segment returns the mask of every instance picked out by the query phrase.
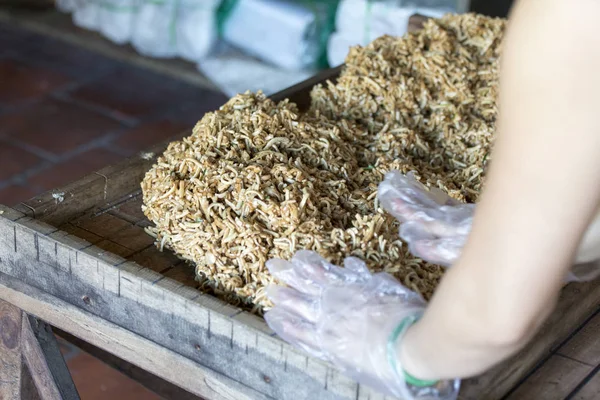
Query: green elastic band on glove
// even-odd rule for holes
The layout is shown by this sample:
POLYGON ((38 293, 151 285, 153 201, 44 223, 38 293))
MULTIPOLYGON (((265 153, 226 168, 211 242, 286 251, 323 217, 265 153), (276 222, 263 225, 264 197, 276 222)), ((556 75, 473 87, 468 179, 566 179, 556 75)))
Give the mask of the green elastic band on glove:
POLYGON ((403 378, 406 383, 415 387, 426 387, 433 386, 439 382, 436 380, 422 380, 414 377, 403 370, 402 370, 401 374, 398 370, 397 362, 396 343, 400 335, 404 332, 420 318, 414 314, 403 319, 391 333, 387 345, 387 355, 388 361, 395 373, 403 378))

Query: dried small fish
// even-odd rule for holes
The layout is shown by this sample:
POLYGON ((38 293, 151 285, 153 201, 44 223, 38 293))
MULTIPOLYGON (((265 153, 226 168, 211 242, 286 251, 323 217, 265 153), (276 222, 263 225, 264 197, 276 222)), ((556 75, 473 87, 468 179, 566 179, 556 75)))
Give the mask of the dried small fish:
POLYGON ((298 249, 312 249, 338 265, 349 255, 361 257, 372 271, 387 271, 429 299, 444 270, 414 257, 398 238, 398 223, 380 208, 376 198, 377 185, 388 170, 415 171, 415 177, 428 187, 435 187, 461 201, 475 202, 481 190, 493 140, 497 111, 498 61, 505 21, 467 13, 428 21, 422 30, 397 38, 383 36, 367 46, 352 48, 338 82, 315 86, 311 94, 311 108, 301 115, 296 105, 286 100, 276 104, 259 92, 235 96, 217 111, 205 115, 188 138, 172 143, 141 182, 144 196, 143 212, 156 226, 148 228, 160 247, 167 248, 194 264, 202 289, 259 313, 270 306, 263 289, 273 281, 264 264, 270 258, 289 259, 298 249))

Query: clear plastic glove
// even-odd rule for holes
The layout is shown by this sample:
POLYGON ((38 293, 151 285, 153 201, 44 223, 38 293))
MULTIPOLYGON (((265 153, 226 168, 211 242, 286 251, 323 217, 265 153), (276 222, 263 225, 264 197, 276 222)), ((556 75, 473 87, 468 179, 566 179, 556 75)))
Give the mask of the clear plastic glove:
MULTIPOLYGON (((411 173, 404 175, 398 171, 392 171, 385 175, 384 181, 379 185, 378 196, 383 207, 401 222, 400 233, 401 239, 408 244, 411 253, 429 262, 449 267, 458 259, 469 234, 476 205, 461 203, 451 198, 437 188, 428 189, 416 180, 411 173)), ((597 264, 591 262, 600 259, 600 213, 590 226, 583 239, 576 257, 576 265, 568 275, 567 282, 592 280, 600 274, 600 269, 597 264)))
POLYGON ((267 266, 272 275, 289 287, 270 286, 267 293, 276 307, 266 313, 265 318, 269 326, 283 339, 312 355, 332 363, 358 381, 382 392, 405 400, 414 399, 456 399, 460 381, 442 381, 430 386, 415 385, 407 383, 396 353, 397 344, 408 326, 421 315, 426 304, 420 295, 407 289, 391 276, 385 273, 372 274, 361 260, 352 257, 346 259, 343 268, 331 264, 312 251, 298 251, 290 262, 277 259, 268 261, 267 266))
POLYGON ((389 212, 401 222, 400 233, 401 239, 408 244, 411 253, 432 263, 447 266, 452 265, 459 256, 470 231, 475 205, 461 203, 451 198, 437 188, 428 189, 414 178, 411 173, 404 175, 398 171, 392 171, 387 173, 383 182, 379 185, 378 196, 383 208, 389 212))

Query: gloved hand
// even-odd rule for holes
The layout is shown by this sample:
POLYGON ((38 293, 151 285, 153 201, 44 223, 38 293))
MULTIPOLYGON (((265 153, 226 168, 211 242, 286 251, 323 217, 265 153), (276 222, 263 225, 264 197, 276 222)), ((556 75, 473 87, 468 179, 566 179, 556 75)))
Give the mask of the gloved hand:
POLYGON ((445 266, 451 266, 458 258, 470 231, 475 205, 462 203, 454 200, 437 188, 428 189, 414 178, 411 173, 404 175, 398 171, 392 171, 387 173, 383 182, 378 187, 378 197, 383 208, 389 212, 401 222, 400 236, 403 241, 408 244, 411 253, 429 262, 445 266))
MULTIPOLYGON (((437 188, 428 189, 414 178, 410 173, 405 176, 398 171, 392 171, 385 175, 384 181, 379 185, 378 196, 383 207, 401 222, 400 238, 407 243, 412 254, 429 262, 445 266, 451 266, 458 258, 470 232, 475 205, 462 203, 451 198, 437 188)), ((600 269, 597 263, 590 262, 600 259, 600 212, 587 230, 576 257, 576 265, 567 276, 566 282, 591 280, 600 275, 600 269)))
POLYGON ((421 314, 426 304, 420 295, 407 289, 391 276, 385 273, 372 274, 361 260, 351 257, 346 259, 343 268, 330 264, 316 253, 311 251, 298 251, 290 262, 277 259, 268 261, 267 266, 272 275, 289 287, 269 286, 267 294, 276 306, 265 314, 265 318, 268 324, 281 338, 311 354, 334 364, 344 372, 358 381, 382 392, 405 400, 414 399, 456 399, 460 381, 421 382, 404 373, 396 353, 397 346, 405 331, 421 314))

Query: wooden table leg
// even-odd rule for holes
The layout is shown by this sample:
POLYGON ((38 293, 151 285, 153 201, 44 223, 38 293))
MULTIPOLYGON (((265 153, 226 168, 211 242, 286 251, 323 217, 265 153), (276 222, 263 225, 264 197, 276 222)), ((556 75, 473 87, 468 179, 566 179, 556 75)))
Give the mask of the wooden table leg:
POLYGON ((29 316, 16 307, 0 299, 0 400, 38 399, 43 400, 79 400, 78 394, 50 326, 41 321, 29 316))
POLYGON ((42 400, 60 399, 67 400, 79 400, 78 394, 56 340, 50 326, 42 321, 23 313, 22 330, 22 349, 24 361, 29 369, 32 378, 39 395, 42 400))
POLYGON ((22 397, 20 393, 21 383, 22 356, 21 343, 22 319, 22 314, 21 310, 8 303, 0 300, 0 400, 18 400, 22 397))

